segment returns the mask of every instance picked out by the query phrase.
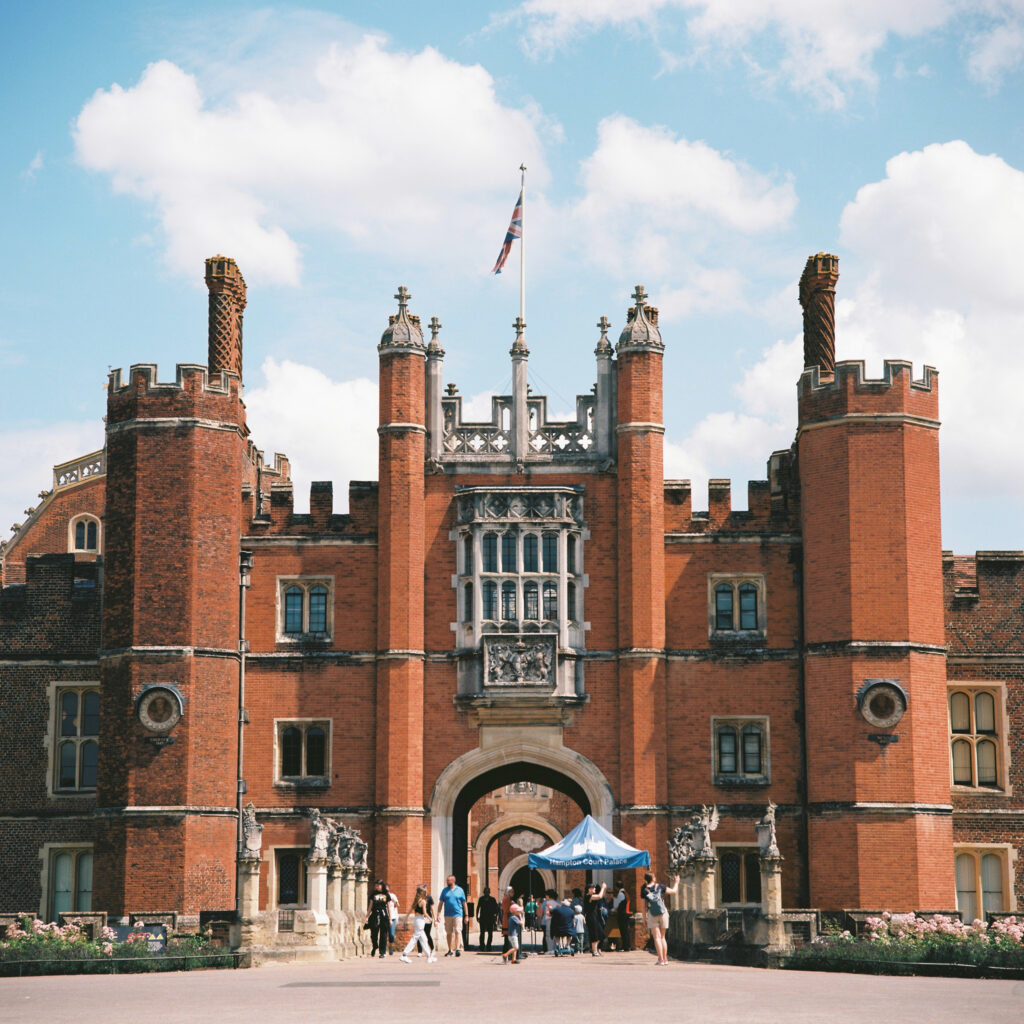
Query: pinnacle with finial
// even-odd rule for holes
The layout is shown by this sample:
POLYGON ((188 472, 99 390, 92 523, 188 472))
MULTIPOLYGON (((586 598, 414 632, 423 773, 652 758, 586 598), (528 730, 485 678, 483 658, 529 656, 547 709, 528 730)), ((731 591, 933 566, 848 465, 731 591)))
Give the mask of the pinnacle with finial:
POLYGON ((528 354, 524 338, 524 333, 526 328, 526 324, 522 317, 517 316, 513 324, 516 332, 516 336, 510 354, 528 354))
POLYGON ((404 285, 400 285, 394 297, 394 298, 398 300, 399 310, 407 309, 408 301, 412 296, 404 285))
POLYGON ((607 317, 602 315, 596 325, 600 331, 600 337, 595 350, 595 354, 611 353, 612 348, 607 336, 608 331, 611 325, 607 317))
POLYGON ((429 326, 431 333, 431 340, 436 341, 439 331, 443 326, 437 317, 433 315, 429 322, 429 326))
POLYGON ((648 295, 645 293, 642 285, 637 284, 632 297, 636 306, 639 308, 645 306, 648 295))

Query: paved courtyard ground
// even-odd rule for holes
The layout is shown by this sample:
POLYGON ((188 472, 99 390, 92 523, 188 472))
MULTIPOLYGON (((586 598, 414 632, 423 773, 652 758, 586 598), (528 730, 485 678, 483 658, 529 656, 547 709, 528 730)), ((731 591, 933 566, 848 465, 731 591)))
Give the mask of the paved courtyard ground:
POLYGON ((655 967, 653 957, 643 952, 559 960, 535 955, 518 966, 501 966, 493 956, 470 952, 461 957, 403 964, 395 957, 330 964, 265 966, 254 970, 207 971, 178 974, 0 979, 0 1021, 73 1022, 77 1024, 216 1022, 220 1024, 316 1024, 320 1022, 390 1022, 569 1021, 585 1024, 666 1022, 784 1024, 910 1020, 927 1024, 978 1022, 982 1024, 1020 1024, 1024 1019, 1024 982, 880 977, 775 971, 675 962, 664 968, 655 967))

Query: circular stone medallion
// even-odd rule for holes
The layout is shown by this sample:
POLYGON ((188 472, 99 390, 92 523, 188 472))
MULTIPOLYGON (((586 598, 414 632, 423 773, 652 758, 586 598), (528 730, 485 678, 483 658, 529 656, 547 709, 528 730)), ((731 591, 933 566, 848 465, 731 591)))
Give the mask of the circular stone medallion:
POLYGON ((898 687, 887 683, 879 683, 872 686, 864 693, 860 708, 863 718, 870 724, 879 728, 891 728, 901 720, 906 710, 905 697, 898 687))
POLYGON ((146 691, 139 699, 137 712, 140 722, 149 730, 160 733, 167 732, 179 722, 182 716, 181 703, 176 693, 165 687, 155 687, 146 691))

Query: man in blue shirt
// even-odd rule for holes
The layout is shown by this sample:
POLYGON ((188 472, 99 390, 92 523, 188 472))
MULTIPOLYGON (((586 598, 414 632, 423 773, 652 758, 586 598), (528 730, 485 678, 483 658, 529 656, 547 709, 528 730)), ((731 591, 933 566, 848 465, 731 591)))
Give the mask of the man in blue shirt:
POLYGON ((440 894, 438 901, 438 924, 442 908, 443 912, 448 950, 445 956, 461 956, 462 932, 463 919, 466 911, 467 898, 463 889, 456 884, 455 875, 449 875, 446 880, 446 885, 440 894))

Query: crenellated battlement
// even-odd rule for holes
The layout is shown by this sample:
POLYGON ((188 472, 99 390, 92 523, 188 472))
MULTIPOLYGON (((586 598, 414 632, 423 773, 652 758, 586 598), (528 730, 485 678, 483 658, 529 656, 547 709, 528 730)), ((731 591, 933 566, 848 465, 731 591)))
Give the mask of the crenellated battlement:
POLYGON ((137 364, 130 367, 127 382, 118 368, 109 373, 107 426, 109 432, 120 424, 138 418, 159 419, 186 418, 217 421, 236 425, 244 431, 244 406, 241 399, 241 380, 235 372, 224 370, 211 375, 206 366, 183 363, 176 365, 176 376, 173 382, 160 381, 156 364, 137 364))
POLYGON ((693 508, 691 480, 665 480, 665 533, 699 534, 786 531, 796 528, 795 518, 787 514, 784 506, 773 507, 771 485, 768 480, 747 481, 748 508, 744 510, 733 510, 731 496, 731 479, 715 478, 708 481, 707 510, 693 508))
MULTIPOLYGON (((290 479, 281 479, 270 483, 263 493, 260 511, 243 524, 243 532, 251 537, 270 536, 308 537, 330 535, 368 537, 376 534, 379 484, 375 481, 351 481, 349 485, 349 513, 335 513, 333 509, 333 483, 329 481, 313 481, 310 486, 309 513, 295 513, 294 508, 294 485, 290 479)), ((251 497, 250 493, 243 489, 243 497, 251 497)))
POLYGON ((923 425, 938 425, 938 372, 933 367, 925 365, 921 379, 914 379, 912 363, 902 360, 885 360, 883 377, 867 378, 863 359, 837 362, 834 375, 822 374, 817 366, 805 368, 798 383, 799 421, 802 430, 809 424, 845 417, 899 415, 915 417, 921 420, 923 425))

